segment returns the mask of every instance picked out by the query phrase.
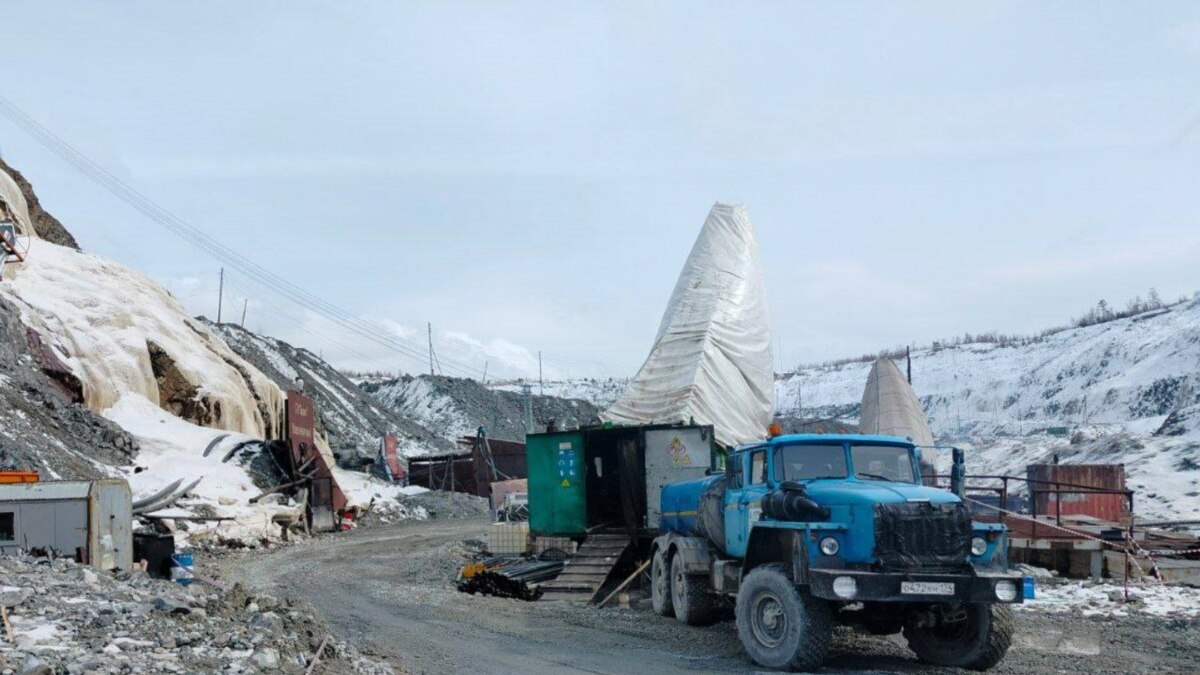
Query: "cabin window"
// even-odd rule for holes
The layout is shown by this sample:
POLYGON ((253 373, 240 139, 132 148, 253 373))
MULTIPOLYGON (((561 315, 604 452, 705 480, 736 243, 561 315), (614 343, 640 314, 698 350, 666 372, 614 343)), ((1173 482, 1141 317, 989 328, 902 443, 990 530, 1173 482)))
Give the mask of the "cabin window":
POLYGON ((841 445, 824 445, 802 444, 783 446, 776 451, 775 462, 777 479, 781 481, 796 481, 823 478, 845 478, 847 474, 847 466, 845 448, 841 445))
POLYGON ((0 541, 11 541, 15 540, 15 514, 11 512, 0 513, 0 541))
POLYGON ((750 482, 753 484, 763 484, 767 482, 765 455, 765 451, 759 450, 751 453, 751 463, 750 482))
POLYGON ((743 487, 742 479, 743 469, 742 465, 743 457, 735 454, 732 461, 727 463, 728 481, 730 487, 740 488, 743 487))

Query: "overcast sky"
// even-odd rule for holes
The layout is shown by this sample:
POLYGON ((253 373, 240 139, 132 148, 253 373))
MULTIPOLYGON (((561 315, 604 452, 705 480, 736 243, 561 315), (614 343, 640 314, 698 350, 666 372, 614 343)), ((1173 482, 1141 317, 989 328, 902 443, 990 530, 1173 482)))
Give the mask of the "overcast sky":
MULTIPOLYGON (((1067 321, 1103 297, 1118 305, 1153 286, 1168 298, 1200 289, 1200 3, 1039 2, 941 3, 590 3, 59 3, 6 3, 0 93, 89 156, 168 209, 297 284, 353 313, 425 341, 425 322, 433 322, 441 350, 457 361, 504 374, 535 373, 537 348, 554 374, 632 374, 645 358, 676 276, 712 202, 745 202, 758 228, 773 323, 787 366, 978 331, 1031 332, 1067 321)), ((174 289, 191 312, 214 315, 218 264, 147 221, 0 118, 0 153, 30 177, 44 202, 89 249, 142 270, 174 289)), ((228 318, 250 297, 247 327, 285 337, 347 367, 422 370, 422 364, 345 333, 230 271, 228 318)))

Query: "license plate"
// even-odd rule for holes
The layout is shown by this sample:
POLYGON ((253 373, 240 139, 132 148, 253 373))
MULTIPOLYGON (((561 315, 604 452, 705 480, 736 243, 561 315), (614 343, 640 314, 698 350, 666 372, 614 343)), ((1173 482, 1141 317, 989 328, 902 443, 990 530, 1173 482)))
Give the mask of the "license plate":
POLYGON ((955 592, 954 583, 950 582, 919 582, 901 581, 901 594, 953 596, 955 592))

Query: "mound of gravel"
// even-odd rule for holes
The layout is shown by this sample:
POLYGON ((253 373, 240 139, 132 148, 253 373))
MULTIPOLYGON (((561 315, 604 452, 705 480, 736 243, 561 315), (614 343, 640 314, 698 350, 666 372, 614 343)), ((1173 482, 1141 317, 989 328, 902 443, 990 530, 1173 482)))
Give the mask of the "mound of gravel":
MULTIPOLYGON (((0 672, 24 675, 59 673, 253 673, 262 672, 303 673, 327 634, 325 624, 306 604, 265 595, 250 595, 240 585, 224 592, 198 583, 185 587, 169 581, 153 579, 141 572, 102 573, 65 559, 53 560, 0 556, 0 601, 8 606, 16 645, 0 650, 0 672)), ((320 673, 393 673, 390 667, 370 661, 343 643, 330 639, 322 657, 320 673)))

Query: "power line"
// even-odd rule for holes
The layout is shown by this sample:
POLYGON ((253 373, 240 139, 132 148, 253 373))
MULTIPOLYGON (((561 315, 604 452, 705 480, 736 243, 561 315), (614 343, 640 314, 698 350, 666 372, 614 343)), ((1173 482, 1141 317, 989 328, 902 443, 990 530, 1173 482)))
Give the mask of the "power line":
MULTIPOLYGON (((348 330, 419 362, 423 362, 427 355, 418 347, 385 332, 333 304, 318 297, 270 271, 184 221, 116 177, 24 112, 4 96, 0 95, 0 112, 17 126, 82 174, 162 227, 216 259, 279 295, 319 314, 348 330)), ((446 360, 447 368, 470 378, 480 374, 479 370, 469 365, 446 360)))

